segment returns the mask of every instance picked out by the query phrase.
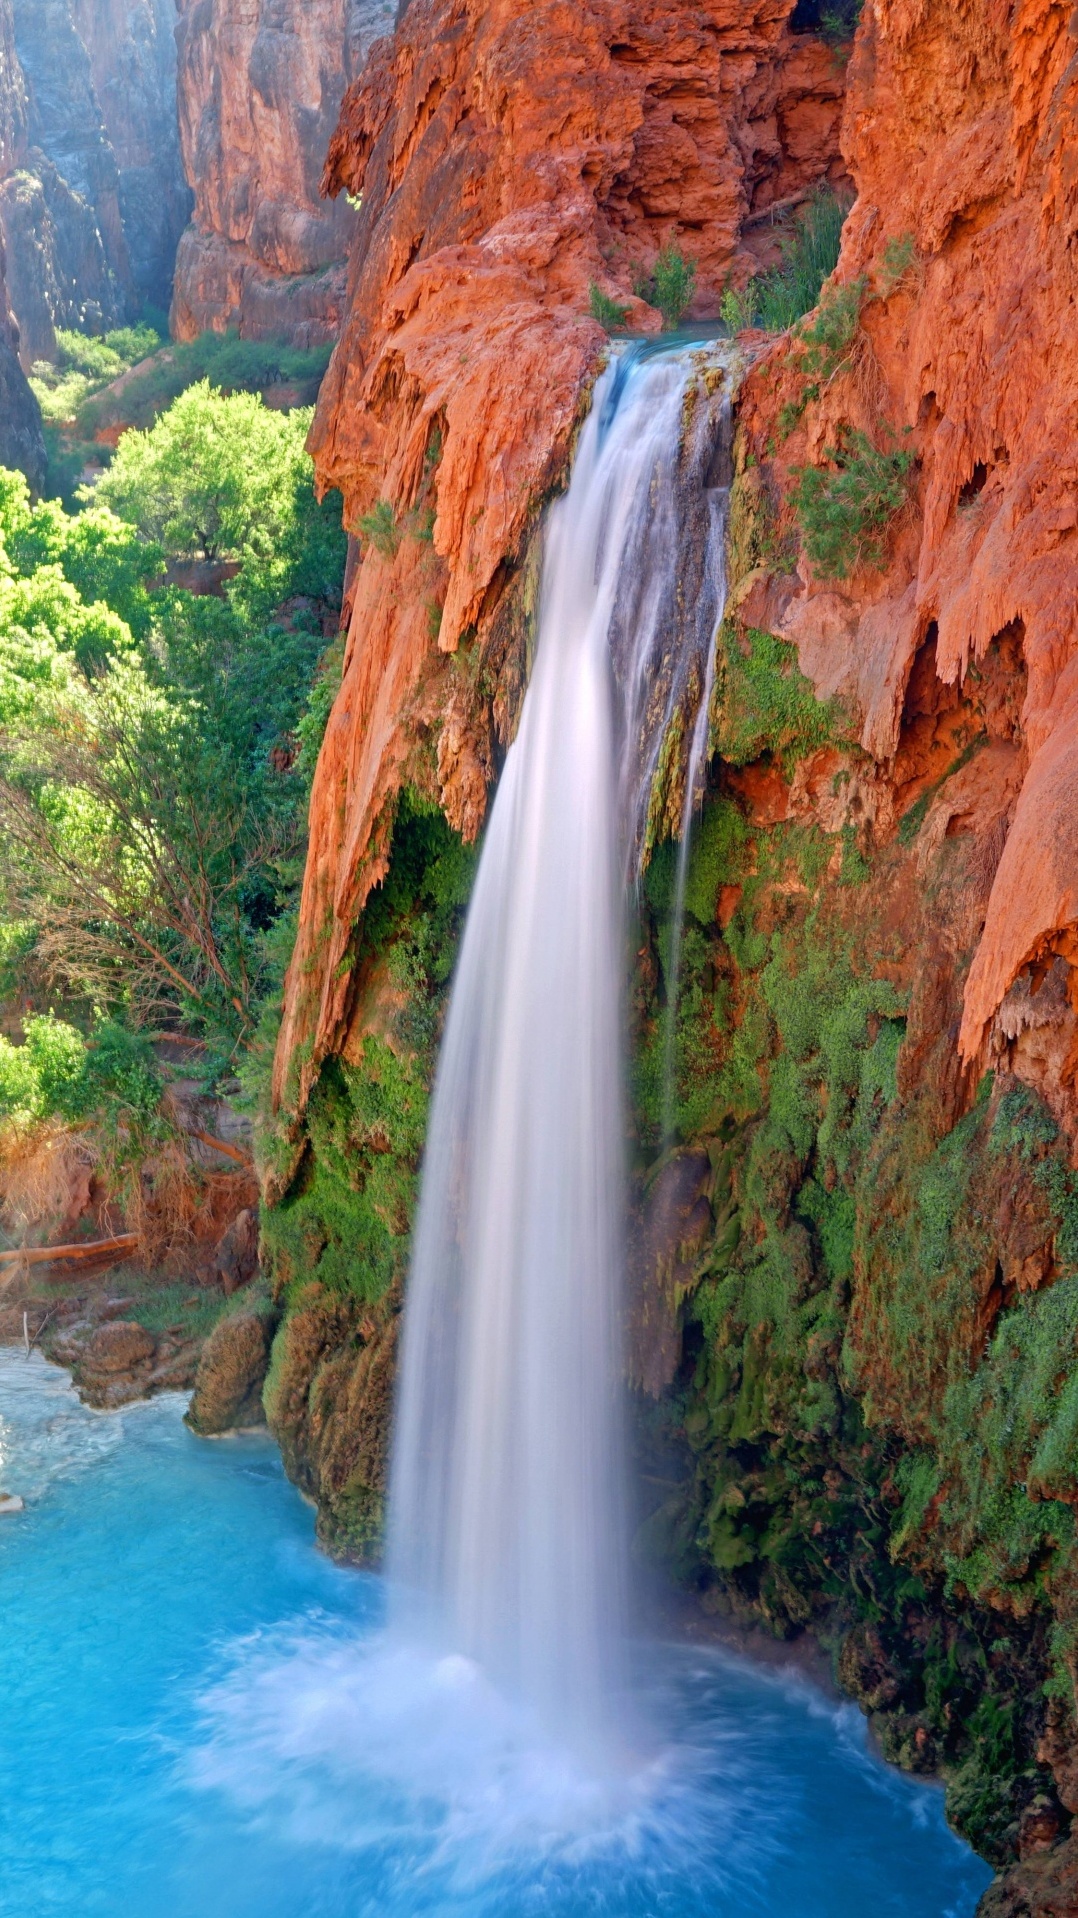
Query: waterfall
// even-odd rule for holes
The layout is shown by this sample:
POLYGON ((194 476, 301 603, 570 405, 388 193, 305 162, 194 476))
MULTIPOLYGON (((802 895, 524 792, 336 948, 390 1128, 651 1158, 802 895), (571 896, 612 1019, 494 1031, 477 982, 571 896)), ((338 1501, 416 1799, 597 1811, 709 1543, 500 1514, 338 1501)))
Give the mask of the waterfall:
MULTIPOLYGON (((682 940, 693 817, 702 802, 708 752, 715 663, 714 643, 707 646, 703 690, 691 733, 681 815, 673 907, 666 964, 667 1003, 663 1052, 661 1142, 665 1148, 673 1142, 676 1095, 676 1027, 682 940)), ((703 602, 713 633, 723 619, 726 597, 725 541, 731 488, 722 482, 729 463, 732 406, 728 395, 724 397, 719 448, 721 463, 717 476, 719 483, 705 489, 710 521, 707 544, 706 589, 703 602)))
POLYGON ((623 1021, 626 877, 637 870, 662 741, 678 713, 695 736, 715 631, 714 515, 704 499, 723 417, 719 375, 706 377, 708 355, 623 353, 600 378, 566 492, 548 513, 535 668, 494 803, 454 980, 434 1092, 406 1308, 391 1482, 388 1566, 396 1626, 473 1665, 528 1708, 544 1731, 589 1749, 606 1742, 623 1684, 626 1550, 620 1396, 624 1212, 623 1021))

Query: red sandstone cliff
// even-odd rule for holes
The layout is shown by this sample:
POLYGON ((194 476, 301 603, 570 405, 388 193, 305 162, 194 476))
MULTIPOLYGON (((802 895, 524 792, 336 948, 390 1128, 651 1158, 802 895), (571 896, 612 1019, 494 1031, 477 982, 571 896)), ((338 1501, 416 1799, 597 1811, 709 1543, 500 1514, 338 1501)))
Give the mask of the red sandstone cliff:
POLYGON ((347 201, 325 202, 318 193, 322 166, 345 86, 362 68, 370 44, 392 24, 393 0, 290 0, 283 6, 245 0, 179 0, 179 115, 184 164, 195 198, 194 218, 181 239, 177 261, 172 321, 174 334, 184 340, 203 330, 236 326, 248 338, 285 335, 301 346, 333 338, 339 327, 346 276, 344 264, 356 219, 347 201))
POLYGON ((827 463, 827 450, 846 425, 917 454, 912 505, 894 530, 885 570, 860 569, 844 582, 817 580, 803 555, 797 582, 764 571, 746 586, 777 632, 797 642, 802 667, 823 697, 839 692, 850 704, 892 819, 949 769, 957 711, 978 703, 978 687, 1002 673, 1002 694, 978 723, 997 745, 969 769, 943 831, 970 830, 996 820, 995 871, 965 989, 959 1047, 968 1065, 1005 1064, 1032 1081, 1075 1131, 1073 1076, 1078 1057, 1078 418, 1078 188, 1073 131, 1078 100, 1078 38, 1071 10, 1040 0, 957 8, 950 0, 876 0, 866 9, 850 71, 843 145, 859 195, 845 228, 839 282, 866 281, 858 346, 783 444, 781 406, 797 396, 796 353, 779 343, 753 371, 741 404, 747 444, 787 516, 791 474, 804 460, 827 463), (1057 955, 1066 962, 1065 989, 1038 1006, 1035 992, 1057 955))
POLYGON ((508 591, 544 497, 561 475, 586 385, 602 358, 604 333, 588 315, 589 281, 628 301, 636 325, 660 322, 631 292, 634 270, 649 269, 661 245, 675 242, 697 265, 696 311, 713 313, 726 278, 750 269, 763 235, 746 220, 823 176, 842 176, 836 143, 844 80, 842 64, 821 40, 788 32, 791 0, 713 0, 693 13, 600 0, 579 9, 545 1, 414 0, 398 32, 377 45, 367 71, 346 97, 325 174, 328 190, 363 195, 343 333, 321 395, 311 441, 321 482, 341 487, 350 529, 380 500, 393 510, 395 528, 380 546, 366 543, 354 588, 345 672, 316 775, 299 939, 288 977, 276 1077, 277 1100, 301 1107, 324 1056, 342 1042, 349 1001, 348 948, 367 893, 382 873, 389 811, 406 762, 468 837, 480 828, 493 764, 495 727, 506 732, 506 690, 480 713, 444 660, 463 643, 503 659, 508 591))

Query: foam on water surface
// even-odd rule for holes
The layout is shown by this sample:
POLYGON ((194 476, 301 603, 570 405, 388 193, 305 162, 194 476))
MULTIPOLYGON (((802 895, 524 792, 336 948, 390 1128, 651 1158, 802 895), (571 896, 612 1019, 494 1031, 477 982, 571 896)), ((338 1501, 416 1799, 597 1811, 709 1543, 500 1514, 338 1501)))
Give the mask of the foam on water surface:
POLYGON ((284 1479, 275 1449, 263 1434, 207 1445, 185 1430, 177 1397, 102 1415, 81 1407, 62 1373, 17 1353, 0 1355, 0 1403, 8 1481, 29 1499, 23 1516, 0 1522, 0 1913, 11 1918, 387 1918, 717 1918, 969 1918, 989 1872, 945 1830, 940 1792, 886 1770, 869 1751, 860 1714, 822 1698, 806 1684, 697 1648, 635 1647, 634 1664, 661 1740, 637 1765, 600 1778, 505 1701, 463 1657, 425 1658, 385 1633, 381 1581, 332 1566, 314 1547, 312 1513, 284 1479))

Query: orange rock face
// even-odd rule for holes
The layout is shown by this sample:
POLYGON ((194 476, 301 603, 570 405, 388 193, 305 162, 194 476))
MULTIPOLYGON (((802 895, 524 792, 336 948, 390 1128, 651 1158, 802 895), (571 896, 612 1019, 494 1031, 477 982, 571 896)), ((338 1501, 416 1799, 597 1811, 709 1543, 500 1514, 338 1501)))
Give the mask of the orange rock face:
MULTIPOLYGON (((917 454, 912 504, 892 530, 885 570, 859 570, 842 583, 815 579, 806 561, 772 628, 798 644, 802 667, 822 695, 842 694, 854 710, 863 747, 909 799, 952 764, 942 708, 973 698, 986 676, 1001 683, 977 720, 988 739, 1008 739, 1021 756, 1021 789, 1007 801, 1003 846, 966 988, 959 1046, 966 1062, 983 1062, 1011 1046, 1001 1008, 1009 991, 1034 989, 1057 956, 1078 963, 1078 358, 1078 181, 1073 134, 1078 100, 1078 44, 1068 10, 1040 0, 958 7, 949 0, 873 0, 865 11, 850 72, 843 145, 859 195, 845 229, 838 281, 865 280, 858 348, 784 444, 779 409, 795 392, 787 348, 774 347, 754 369, 741 408, 749 445, 758 453, 777 492, 789 494, 791 468, 823 460, 842 423, 917 454), (931 715, 914 687, 914 661, 926 661, 938 690, 931 715)), ((1074 1029, 1055 1062, 1073 1055, 1074 1029)), ((1063 996, 1057 1017, 1075 1027, 1063 996)))
POLYGON ((283 334, 302 346, 333 339, 339 327, 346 276, 344 262, 356 219, 346 200, 328 204, 318 194, 322 164, 346 84, 363 65, 369 45, 392 24, 392 0, 287 0, 283 7, 264 0, 180 0, 178 98, 184 166, 196 200, 193 219, 179 243, 172 318, 173 332, 181 339, 234 325, 248 338, 283 334))
POLYGON ((588 315, 590 282, 626 304, 633 326, 658 329, 660 318, 632 293, 664 244, 676 244, 696 266, 695 313, 714 313, 724 285, 767 255, 767 224, 752 217, 823 177, 843 177, 837 142, 843 69, 821 40, 788 32, 789 0, 710 0, 695 9, 602 0, 580 9, 552 0, 414 0, 394 38, 378 43, 365 74, 347 94, 327 165, 326 188, 362 197, 344 330, 323 389, 311 440, 321 484, 340 487, 351 530, 374 509, 393 516, 378 539, 365 541, 354 593, 344 676, 316 776, 299 942, 289 974, 277 1065, 277 1100, 300 1107, 326 1053, 340 1046, 349 998, 348 951, 367 892, 381 875, 392 805, 406 760, 425 754, 429 781, 454 825, 471 837, 483 820, 496 730, 504 739, 512 702, 501 684, 485 718, 447 668, 446 653, 494 650, 543 499, 560 482, 586 391, 605 354, 605 333, 588 315))

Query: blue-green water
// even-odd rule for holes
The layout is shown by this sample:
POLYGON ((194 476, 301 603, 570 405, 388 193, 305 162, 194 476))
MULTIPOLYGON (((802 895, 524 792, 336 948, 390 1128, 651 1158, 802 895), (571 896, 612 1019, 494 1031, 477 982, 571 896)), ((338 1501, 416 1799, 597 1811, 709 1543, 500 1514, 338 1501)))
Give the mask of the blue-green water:
POLYGON ((0 1350, 0 1486, 24 1494, 26 1512, 0 1521, 0 1914, 13 1918, 489 1918, 895 1918, 969 1918, 989 1872, 946 1831, 939 1792, 887 1771, 869 1752, 859 1714, 821 1699, 806 1683, 759 1672, 723 1653, 656 1647, 641 1655, 660 1745, 619 1783, 598 1788, 523 1731, 465 1660, 424 1661, 383 1641, 379 1581, 335 1568, 314 1549, 312 1514, 285 1480, 268 1438, 199 1442, 184 1429, 177 1396, 107 1415, 83 1409, 60 1371, 0 1350))

